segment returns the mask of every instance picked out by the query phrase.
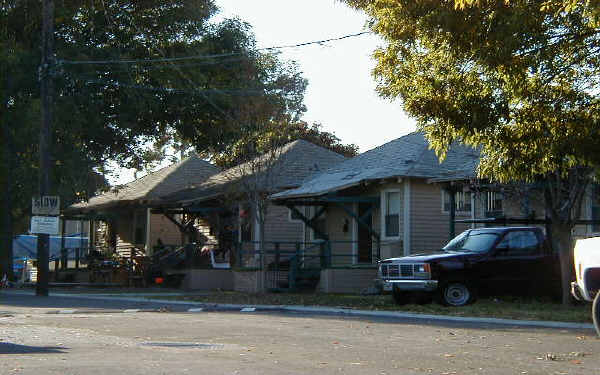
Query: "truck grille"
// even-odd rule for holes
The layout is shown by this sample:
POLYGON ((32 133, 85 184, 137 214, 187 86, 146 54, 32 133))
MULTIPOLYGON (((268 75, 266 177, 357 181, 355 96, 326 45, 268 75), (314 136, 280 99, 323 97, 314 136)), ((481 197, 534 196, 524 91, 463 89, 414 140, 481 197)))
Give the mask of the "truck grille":
POLYGON ((400 266, 401 276, 404 277, 412 277, 413 275, 413 265, 409 264, 401 264, 400 266))
POLYGON ((415 276, 415 272, 419 273, 419 268, 422 264, 384 264, 386 263, 380 265, 380 273, 383 278, 423 278, 423 275, 415 276))

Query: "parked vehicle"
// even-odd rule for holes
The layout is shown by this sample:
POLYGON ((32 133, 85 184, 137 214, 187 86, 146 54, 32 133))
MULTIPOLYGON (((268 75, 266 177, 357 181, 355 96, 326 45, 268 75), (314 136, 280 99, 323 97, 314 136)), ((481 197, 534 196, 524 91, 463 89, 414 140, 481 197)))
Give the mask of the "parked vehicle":
POLYGON ((592 238, 580 239, 576 241, 574 252, 574 260, 576 276, 576 281, 571 284, 571 293, 577 299, 592 302, 592 313, 594 325, 599 336, 600 334, 600 237, 590 237, 592 238))
POLYGON ((439 252, 387 259, 380 262, 378 273, 378 282, 384 292, 392 292, 395 302, 399 304, 407 303, 412 295, 417 298, 417 303, 429 302, 436 295, 442 304, 450 306, 461 306, 474 302, 480 292, 499 295, 508 294, 540 293, 560 295, 560 266, 558 254, 552 253, 541 229, 536 227, 501 227, 472 229, 465 231, 453 239, 439 252))

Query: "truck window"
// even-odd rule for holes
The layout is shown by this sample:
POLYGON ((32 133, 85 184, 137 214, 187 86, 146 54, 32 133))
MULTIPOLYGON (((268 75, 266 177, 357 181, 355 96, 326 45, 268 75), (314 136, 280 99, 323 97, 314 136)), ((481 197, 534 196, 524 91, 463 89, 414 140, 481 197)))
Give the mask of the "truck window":
POLYGON ((466 231, 462 233, 449 242, 443 249, 445 251, 466 251, 479 252, 481 253, 489 251, 494 243, 498 239, 498 234, 489 232, 466 231))
POLYGON ((538 238, 533 231, 513 231, 506 234, 502 240, 495 248, 503 251, 503 254, 510 255, 533 255, 538 253, 540 248, 538 238))

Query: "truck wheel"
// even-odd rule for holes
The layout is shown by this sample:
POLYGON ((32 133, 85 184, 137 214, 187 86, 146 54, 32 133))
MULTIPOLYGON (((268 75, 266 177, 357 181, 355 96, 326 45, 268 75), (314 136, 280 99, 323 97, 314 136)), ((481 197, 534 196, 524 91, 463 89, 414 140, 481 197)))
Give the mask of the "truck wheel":
POLYGON ((459 282, 452 282, 445 285, 442 289, 440 298, 443 305, 457 307, 466 305, 472 303, 476 299, 475 290, 465 283, 459 282))
POLYGON ((598 292, 595 297, 593 303, 592 308, 592 312, 593 322, 597 333, 600 337, 600 292, 598 292))
POLYGON ((392 291, 392 295, 395 303, 398 305, 403 305, 408 303, 409 301, 409 295, 407 292, 399 290, 396 286, 394 286, 392 291))

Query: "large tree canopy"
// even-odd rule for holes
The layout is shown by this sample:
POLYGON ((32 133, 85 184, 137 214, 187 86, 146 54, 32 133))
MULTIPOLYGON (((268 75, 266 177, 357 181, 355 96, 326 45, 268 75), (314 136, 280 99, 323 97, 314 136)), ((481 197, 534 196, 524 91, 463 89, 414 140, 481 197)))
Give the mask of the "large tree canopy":
MULTIPOLYGON (((282 62, 275 53, 258 51, 249 25, 236 19, 215 22, 212 17, 219 11, 212 0, 165 0, 159 1, 79 0, 55 2, 55 58, 51 73, 55 87, 52 143, 53 193, 61 195, 65 205, 77 198, 77 194, 91 195, 106 182, 95 172, 103 173, 107 161, 115 160, 122 166, 138 168, 154 153, 141 151, 153 143, 170 143, 173 139, 211 154, 223 153, 239 136, 240 132, 256 128, 263 122, 295 120, 304 112, 303 97, 306 83, 293 64, 282 62)), ((41 10, 39 0, 2 0, 0 4, 0 119, 3 130, 0 134, 2 152, 0 163, 0 182, 10 200, 13 216, 25 218, 37 186, 38 144, 40 117, 40 90, 38 70, 41 59, 41 10)), ((11 229, 3 231, 5 240, 11 229)), ((27 228, 18 226, 18 232, 27 228)))
POLYGON ((370 17, 372 29, 384 38, 386 45, 375 52, 377 63, 374 74, 379 83, 378 90, 384 97, 401 97, 407 112, 418 120, 418 124, 426 131, 436 150, 442 154, 454 139, 459 138, 468 143, 483 147, 482 174, 503 181, 518 179, 533 179, 548 172, 565 171, 576 165, 598 165, 600 157, 596 151, 600 147, 599 106, 598 100, 600 32, 585 14, 583 7, 567 13, 561 10, 562 2, 534 1, 480 1, 478 5, 458 10, 453 1, 375 1, 347 0, 351 4, 365 10, 370 17))
POLYGON ((344 0, 352 6, 363 10, 370 16, 370 28, 382 37, 385 44, 374 53, 377 63, 374 73, 381 96, 401 99, 406 111, 415 118, 437 152, 442 157, 451 143, 456 140, 481 148, 482 154, 479 170, 480 176, 502 182, 517 181, 545 181, 546 214, 552 219, 552 243, 560 251, 563 274, 563 301, 567 301, 569 276, 572 271, 569 254, 571 247, 571 230, 580 216, 584 193, 593 171, 600 166, 600 110, 600 29, 597 21, 600 7, 594 2, 546 0, 464 0, 448 1, 426 0, 344 0))

